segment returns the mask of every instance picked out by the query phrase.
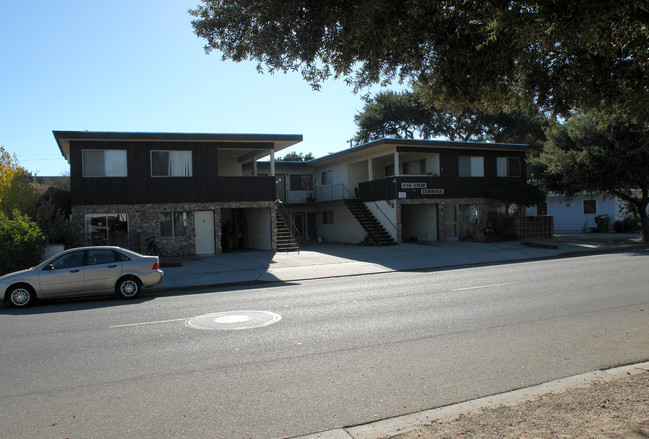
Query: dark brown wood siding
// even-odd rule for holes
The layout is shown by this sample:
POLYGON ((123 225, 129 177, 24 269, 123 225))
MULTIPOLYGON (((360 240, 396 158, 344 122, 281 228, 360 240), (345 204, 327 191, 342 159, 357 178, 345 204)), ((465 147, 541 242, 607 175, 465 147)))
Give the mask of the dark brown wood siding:
POLYGON ((391 177, 370 182, 364 182, 359 185, 359 195, 363 201, 373 201, 398 198, 397 192, 406 192, 406 198, 449 198, 488 197, 492 188, 511 182, 526 181, 525 153, 521 152, 465 150, 451 150, 445 149, 435 150, 427 149, 421 152, 440 153, 440 177, 414 176, 400 176, 395 178, 391 177), (459 168, 458 164, 460 156, 474 157, 480 156, 484 158, 484 177, 459 177, 459 168), (521 177, 497 177, 497 157, 518 157, 521 161, 521 177), (426 184, 427 189, 442 189, 444 194, 422 194, 421 188, 403 188, 402 183, 414 184, 419 183, 426 184))
MULTIPOLYGON (((76 205, 126 204, 243 201, 271 201, 275 199, 275 181, 273 177, 218 177, 218 149, 212 144, 196 142, 131 142, 75 141, 70 143, 70 152, 72 203, 76 205), (83 177, 82 153, 84 149, 127 150, 127 177, 83 177), (151 177, 150 150, 192 150, 192 177, 151 177)), ((241 143, 222 147, 241 147, 241 143)))

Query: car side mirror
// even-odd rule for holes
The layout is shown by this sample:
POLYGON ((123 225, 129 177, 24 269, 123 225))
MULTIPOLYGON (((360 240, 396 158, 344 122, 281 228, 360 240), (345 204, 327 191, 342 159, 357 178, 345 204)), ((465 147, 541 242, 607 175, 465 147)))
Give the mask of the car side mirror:
POLYGON ((50 271, 54 270, 54 268, 53 264, 49 264, 44 267, 44 270, 50 271))

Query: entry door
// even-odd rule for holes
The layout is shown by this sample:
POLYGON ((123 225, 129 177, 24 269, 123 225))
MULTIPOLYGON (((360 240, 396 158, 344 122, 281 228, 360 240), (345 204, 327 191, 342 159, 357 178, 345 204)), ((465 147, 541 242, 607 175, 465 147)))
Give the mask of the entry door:
POLYGON ((301 212, 292 214, 292 219, 295 226, 294 232, 296 240, 300 241, 304 240, 305 235, 304 231, 305 227, 305 217, 304 213, 301 212))
POLYGON ((195 227, 195 240, 196 254, 203 255, 215 254, 214 220, 214 211, 194 211, 195 227))
POLYGON ((443 212, 444 232, 445 240, 450 241, 454 241, 458 240, 458 226, 457 222, 458 206, 456 205, 443 205, 443 212))

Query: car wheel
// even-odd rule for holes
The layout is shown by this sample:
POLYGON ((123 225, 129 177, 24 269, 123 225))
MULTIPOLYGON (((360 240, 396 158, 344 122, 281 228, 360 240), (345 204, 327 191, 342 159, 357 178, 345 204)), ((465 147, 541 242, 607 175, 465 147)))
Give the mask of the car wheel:
POLYGON ((25 307, 32 303, 35 298, 35 294, 32 288, 28 286, 24 285, 18 285, 10 288, 8 292, 8 300, 11 305, 15 307, 25 307))
POLYGON ((141 285, 138 279, 133 277, 126 277, 119 280, 116 289, 117 294, 123 298, 129 299, 135 297, 140 293, 141 285))

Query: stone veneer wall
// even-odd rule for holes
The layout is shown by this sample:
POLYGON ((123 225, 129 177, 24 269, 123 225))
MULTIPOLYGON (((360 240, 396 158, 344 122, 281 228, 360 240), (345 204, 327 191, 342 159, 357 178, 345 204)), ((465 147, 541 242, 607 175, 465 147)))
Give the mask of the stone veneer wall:
POLYGON ((146 238, 154 236, 161 253, 165 256, 186 256, 195 254, 195 236, 194 211, 206 211, 210 210, 214 212, 214 221, 215 253, 222 254, 221 209, 269 208, 270 212, 272 249, 277 250, 276 202, 238 202, 216 203, 176 203, 131 205, 127 204, 107 205, 80 205, 72 206, 71 222, 74 228, 89 242, 85 234, 85 214, 115 214, 122 213, 128 215, 128 239, 127 248, 140 252, 144 252, 146 248, 146 238), (184 237, 160 237, 159 212, 179 212, 181 211, 188 212, 186 233, 184 237))

